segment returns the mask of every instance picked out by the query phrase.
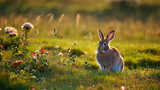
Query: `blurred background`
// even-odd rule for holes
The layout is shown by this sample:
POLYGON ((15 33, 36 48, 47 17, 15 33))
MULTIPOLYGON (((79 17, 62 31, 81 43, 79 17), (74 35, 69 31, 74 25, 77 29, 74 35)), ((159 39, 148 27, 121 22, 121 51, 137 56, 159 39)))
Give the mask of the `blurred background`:
POLYGON ((159 32, 160 24, 160 1, 156 0, 0 0, 0 24, 1 28, 5 27, 6 26, 13 26, 19 29, 20 29, 20 25, 28 21, 34 24, 36 29, 35 28, 35 32, 37 32, 40 37, 42 36, 46 37, 50 33, 55 33, 55 32, 61 37, 70 38, 72 39, 74 33, 75 40, 80 39, 98 40, 97 33, 97 29, 102 29, 106 33, 112 29, 115 29, 118 34, 116 40, 125 39, 130 41, 132 38, 134 41, 139 40, 153 41, 158 42, 160 35, 160 30, 159 32), (45 33, 38 33, 39 31, 43 32, 45 33), (83 38, 78 38, 80 37, 85 37, 83 38), (47 31, 48 33, 45 32, 47 31))
POLYGON ((82 14, 95 16, 99 18, 109 16, 109 17, 113 17, 113 16, 119 19, 123 19, 127 16, 128 17, 139 18, 144 20, 150 16, 154 17, 156 20, 160 18, 160 1, 158 0, 0 0, 0 15, 7 15, 12 13, 19 14, 27 14, 31 13, 38 14, 53 13, 56 15, 60 15, 61 13, 70 14, 80 13, 82 14))

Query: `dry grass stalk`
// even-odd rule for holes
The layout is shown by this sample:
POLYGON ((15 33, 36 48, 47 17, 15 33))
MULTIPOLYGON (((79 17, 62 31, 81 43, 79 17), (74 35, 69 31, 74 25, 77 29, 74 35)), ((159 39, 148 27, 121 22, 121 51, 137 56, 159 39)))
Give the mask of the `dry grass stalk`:
POLYGON ((64 17, 64 14, 62 14, 58 20, 57 26, 59 26, 61 23, 64 17))
POLYGON ((39 16, 41 15, 37 16, 35 22, 36 20, 35 25, 38 25, 40 22, 41 16, 39 16))
POLYGON ((80 22, 80 14, 77 14, 76 17, 76 27, 78 27, 80 22))
POLYGON ((55 15, 51 14, 46 15, 49 17, 49 21, 47 22, 51 23, 54 19, 54 16, 55 15))

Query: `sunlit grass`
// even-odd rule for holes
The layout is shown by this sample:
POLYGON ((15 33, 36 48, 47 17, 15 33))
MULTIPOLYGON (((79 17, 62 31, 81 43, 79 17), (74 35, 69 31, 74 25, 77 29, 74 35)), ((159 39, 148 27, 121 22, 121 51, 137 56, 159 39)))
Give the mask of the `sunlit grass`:
MULTIPOLYGON (((42 16, 33 30, 29 34, 29 44, 25 48, 30 51, 27 51, 26 57, 30 56, 32 52, 36 50, 41 48, 45 48, 49 53, 48 59, 49 65, 49 70, 47 74, 36 77, 32 76, 29 72, 18 73, 13 71, 8 71, 8 75, 2 73, 3 77, 8 77, 6 79, 9 88, 18 89, 29 89, 33 88, 42 89, 46 88, 47 90, 58 89, 64 90, 77 89, 81 90, 86 89, 96 90, 99 89, 119 89, 123 86, 127 89, 156 89, 160 88, 159 84, 160 76, 160 69, 159 71, 160 63, 160 59, 159 31, 160 27, 158 22, 154 21, 150 18, 145 22, 138 20, 134 20, 131 18, 127 19, 125 22, 123 21, 113 19, 112 21, 98 21, 92 17, 88 16, 81 16, 78 27, 76 25, 76 18, 72 16, 64 16, 59 25, 57 25, 58 19, 49 22, 49 17, 42 15, 42 16), (97 31, 100 27, 106 35, 110 30, 115 29, 116 31, 116 37, 111 41, 110 45, 118 49, 123 58, 125 63, 125 67, 123 73, 115 72, 101 72, 96 61, 96 50, 99 42, 97 31), (48 35, 52 29, 56 28, 56 32, 57 36, 53 35, 48 35), (72 56, 73 52, 69 52, 68 50, 75 50, 74 53, 76 57, 72 56), (40 33, 34 33, 37 29, 40 33), (62 52, 62 55, 58 54, 62 52), (73 63, 73 59, 75 60, 73 63)), ((19 32, 21 32, 20 25, 27 21, 33 22, 33 25, 37 23, 34 17, 38 16, 30 16, 26 21, 26 17, 20 16, 14 16, 13 20, 10 20, 11 16, 0 18, 0 24, 2 29, 6 26, 13 26, 17 28, 19 32)), ((13 56, 12 50, 2 50, 3 55, 3 62, 15 59, 20 59, 15 57, 13 59, 12 54, 13 56)), ((5 37, 4 32, 0 32, 1 37, 5 37)), ((25 58, 26 62, 29 59, 25 58)), ((5 66, 2 68, 6 70, 5 66)), ((3 81, 2 84, 6 84, 3 81)))

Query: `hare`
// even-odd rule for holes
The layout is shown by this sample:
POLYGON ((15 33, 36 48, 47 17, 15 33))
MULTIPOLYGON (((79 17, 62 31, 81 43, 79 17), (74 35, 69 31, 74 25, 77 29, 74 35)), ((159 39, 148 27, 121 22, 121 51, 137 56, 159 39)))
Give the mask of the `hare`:
POLYGON ((115 31, 113 30, 107 34, 109 35, 105 36, 107 37, 105 39, 102 32, 101 31, 101 30, 99 30, 99 39, 100 37, 99 45, 97 49, 97 53, 96 58, 101 70, 104 71, 117 71, 122 72, 124 67, 124 63, 122 58, 119 53, 115 48, 111 47, 108 45, 110 41, 114 38, 115 34, 115 31))

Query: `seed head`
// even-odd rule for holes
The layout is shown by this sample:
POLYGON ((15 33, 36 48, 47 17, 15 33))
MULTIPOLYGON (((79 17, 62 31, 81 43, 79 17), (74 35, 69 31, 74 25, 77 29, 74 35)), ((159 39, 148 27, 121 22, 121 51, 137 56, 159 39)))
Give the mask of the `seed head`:
POLYGON ((33 24, 29 23, 31 22, 27 22, 25 23, 20 27, 24 30, 29 31, 34 28, 33 24))

